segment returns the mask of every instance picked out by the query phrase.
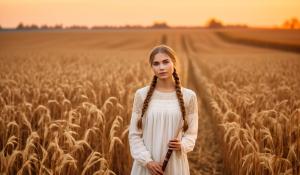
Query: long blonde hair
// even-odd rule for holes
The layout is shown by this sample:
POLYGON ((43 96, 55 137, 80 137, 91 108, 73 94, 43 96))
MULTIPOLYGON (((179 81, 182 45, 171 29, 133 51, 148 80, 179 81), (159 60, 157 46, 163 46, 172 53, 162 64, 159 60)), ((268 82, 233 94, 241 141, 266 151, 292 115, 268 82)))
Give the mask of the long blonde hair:
MULTIPOLYGON (((182 115, 182 118, 184 122, 183 129, 185 132, 188 128, 188 125, 186 119, 185 120, 186 115, 186 111, 185 109, 183 95, 181 91, 181 85, 180 80, 175 67, 174 68, 173 74, 172 74, 175 81, 175 85, 176 93, 179 103, 182 115)), ((168 47, 170 46, 164 45, 163 44, 155 47, 151 50, 149 57, 149 62, 151 66, 153 63, 154 58, 156 54, 161 53, 167 54, 171 59, 175 66, 176 62, 176 60, 177 58, 175 53, 172 48, 168 47)), ((142 118, 144 115, 148 107, 150 100, 155 88, 157 81, 158 77, 155 75, 154 75, 145 99, 143 103, 141 115, 137 123, 137 125, 138 129, 142 129, 142 118)))

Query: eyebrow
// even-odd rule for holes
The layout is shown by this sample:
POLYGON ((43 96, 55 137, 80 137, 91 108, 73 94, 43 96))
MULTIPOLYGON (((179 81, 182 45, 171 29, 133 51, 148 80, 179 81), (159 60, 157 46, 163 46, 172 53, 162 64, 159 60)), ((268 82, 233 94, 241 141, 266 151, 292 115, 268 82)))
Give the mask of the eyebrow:
MULTIPOLYGON (((169 59, 166 59, 162 60, 162 62, 167 61, 169 61, 169 59)), ((154 61, 154 63, 158 63, 160 61, 154 61)))

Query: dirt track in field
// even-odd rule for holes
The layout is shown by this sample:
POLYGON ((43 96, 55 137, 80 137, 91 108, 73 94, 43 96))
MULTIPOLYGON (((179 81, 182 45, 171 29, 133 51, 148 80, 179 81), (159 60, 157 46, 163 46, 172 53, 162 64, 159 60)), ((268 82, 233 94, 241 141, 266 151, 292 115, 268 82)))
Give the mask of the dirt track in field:
POLYGON ((183 56, 181 59, 187 65, 183 66, 188 70, 182 74, 187 74, 186 86, 194 90, 198 94, 199 112, 199 129, 197 141, 194 151, 188 154, 189 158, 191 173, 193 175, 223 174, 222 154, 221 149, 218 143, 218 139, 223 139, 217 137, 215 132, 218 126, 214 122, 213 118, 210 114, 210 108, 205 85, 203 77, 208 78, 210 77, 209 71, 203 62, 204 59, 208 60, 210 58, 217 59, 221 58, 223 59, 235 57, 237 59, 250 59, 256 57, 276 57, 282 58, 296 55, 293 53, 271 49, 262 48, 254 46, 246 46, 242 44, 237 44, 225 42, 214 33, 209 31, 202 31, 204 32, 187 33, 183 32, 176 35, 177 39, 171 38, 166 39, 164 35, 164 41, 169 41, 172 47, 172 40, 177 40, 177 45, 173 45, 183 56), (180 39, 180 46, 178 43, 180 39))

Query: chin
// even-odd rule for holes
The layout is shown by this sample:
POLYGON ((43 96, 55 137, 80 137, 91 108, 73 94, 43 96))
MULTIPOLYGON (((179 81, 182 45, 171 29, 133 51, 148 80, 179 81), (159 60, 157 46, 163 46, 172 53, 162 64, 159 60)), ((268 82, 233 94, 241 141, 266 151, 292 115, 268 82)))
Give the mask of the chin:
POLYGON ((158 76, 159 79, 169 79, 171 77, 169 76, 158 76))

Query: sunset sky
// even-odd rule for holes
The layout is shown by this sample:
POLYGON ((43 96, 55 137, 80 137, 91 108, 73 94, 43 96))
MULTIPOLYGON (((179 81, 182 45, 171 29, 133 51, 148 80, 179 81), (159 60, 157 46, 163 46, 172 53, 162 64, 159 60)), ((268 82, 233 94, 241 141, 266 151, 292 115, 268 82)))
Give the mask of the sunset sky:
POLYGON ((16 27, 21 21, 24 24, 35 24, 40 25, 45 24, 49 25, 62 24, 65 26, 75 25, 85 25, 90 27, 96 25, 152 25, 154 21, 166 21, 170 26, 187 25, 194 26, 205 25, 208 19, 214 17, 221 20, 226 24, 247 24, 251 26, 270 26, 281 25, 287 19, 294 17, 300 18, 300 0, 208 0, 115 0, 25 0, 0 0, 0 25, 3 27, 16 27))

